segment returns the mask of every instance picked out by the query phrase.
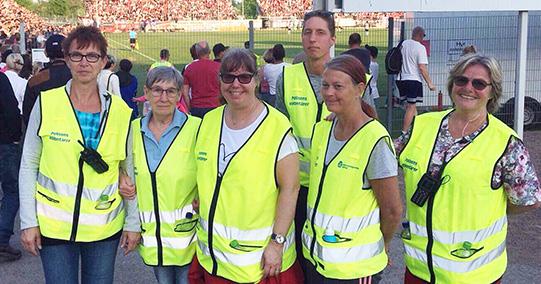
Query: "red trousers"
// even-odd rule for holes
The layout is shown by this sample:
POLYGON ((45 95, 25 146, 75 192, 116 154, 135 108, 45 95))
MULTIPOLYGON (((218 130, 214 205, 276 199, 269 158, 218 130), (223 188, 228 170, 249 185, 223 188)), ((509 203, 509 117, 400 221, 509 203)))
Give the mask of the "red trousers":
MULTIPOLYGON (((190 268, 188 278, 190 284, 235 284, 236 282, 217 276, 214 276, 207 272, 199 263, 197 258, 195 256, 190 268)), ((296 262, 290 268, 285 271, 281 272, 278 276, 266 278, 261 280, 258 284, 302 284, 304 280, 302 269, 298 261, 294 261, 296 262)))
MULTIPOLYGON (((407 268, 405 272, 404 283, 407 284, 425 284, 429 283, 415 276, 414 276, 407 268)), ((501 284, 501 278, 492 283, 493 284, 501 284)))

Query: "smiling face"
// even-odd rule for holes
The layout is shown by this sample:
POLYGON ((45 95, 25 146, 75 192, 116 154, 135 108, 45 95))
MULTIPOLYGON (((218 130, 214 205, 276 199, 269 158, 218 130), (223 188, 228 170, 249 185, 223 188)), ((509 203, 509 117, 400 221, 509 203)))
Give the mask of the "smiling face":
MULTIPOLYGON (((222 96, 224 97, 228 104, 234 107, 245 107, 255 98, 256 80, 253 76, 248 83, 244 84, 240 82, 238 78, 235 78, 233 82, 229 83, 225 83, 223 79, 220 79, 220 88, 222 96)), ((243 74, 252 74, 243 66, 242 66, 236 70, 231 72, 226 73, 236 76, 243 74)))
POLYGON ((475 89, 472 85, 472 80, 476 79, 481 80, 488 84, 491 83, 490 77, 488 69, 481 65, 475 64, 476 65, 471 65, 464 70, 462 76, 470 80, 463 86, 457 86, 457 83, 453 84, 451 98, 455 105, 455 107, 458 111, 462 111, 474 113, 478 113, 482 111, 487 111, 487 104, 492 95, 492 86, 488 85, 482 90, 475 89))
POLYGON ((330 49, 335 43, 336 37, 331 35, 331 33, 329 30, 327 22, 323 19, 319 17, 312 17, 305 22, 302 33, 302 43, 305 54, 310 59, 316 60, 324 57, 329 56, 330 49))
POLYGON ((338 116, 347 111, 348 109, 356 104, 360 105, 359 99, 365 87, 364 83, 355 84, 350 76, 343 72, 331 69, 326 69, 323 74, 321 90, 321 93, 327 108, 338 116))
POLYGON ((69 50, 67 58, 67 64, 71 72, 74 82, 77 82, 87 84, 94 81, 97 85, 97 79, 98 75, 105 65, 107 61, 106 57, 100 55, 100 51, 96 45, 90 45, 84 48, 79 47, 77 42, 75 39, 71 44, 69 50), (88 56, 89 55, 98 55, 99 57, 98 62, 89 62, 87 57, 83 58, 78 62, 71 60, 69 54, 76 54, 88 56))
POLYGON ((173 81, 157 81, 149 88, 146 86, 144 86, 144 91, 146 99, 149 101, 152 109, 152 113, 163 117, 172 116, 176 107, 176 103, 177 103, 180 97, 180 90, 177 86, 173 81))

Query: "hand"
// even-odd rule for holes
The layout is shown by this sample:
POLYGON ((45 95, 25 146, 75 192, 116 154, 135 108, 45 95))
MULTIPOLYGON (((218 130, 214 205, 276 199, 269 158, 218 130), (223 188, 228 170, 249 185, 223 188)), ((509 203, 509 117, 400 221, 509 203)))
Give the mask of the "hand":
POLYGON ((42 248, 41 243, 41 236, 40 232, 39 227, 33 227, 22 230, 21 237, 21 242, 23 246, 24 249, 30 253, 35 256, 39 256, 39 250, 42 248))
POLYGON ((436 90, 436 86, 432 84, 429 84, 428 87, 431 91, 435 91, 436 90))
POLYGON ((278 276, 281 272, 282 265, 283 245, 278 244, 271 240, 264 251, 262 259, 261 266, 264 271, 263 278, 269 277, 273 277, 278 276))
POLYGON ((199 201, 198 199, 194 199, 192 202, 192 206, 194 211, 197 213, 199 213, 199 201))
POLYGON ((119 175, 119 191, 123 198, 125 198, 131 200, 135 198, 136 194, 136 189, 130 177, 122 171, 121 171, 119 175))
POLYGON ((141 236, 140 232, 135 232, 123 231, 120 241, 120 247, 124 249, 124 255, 128 254, 135 249, 140 242, 141 236))

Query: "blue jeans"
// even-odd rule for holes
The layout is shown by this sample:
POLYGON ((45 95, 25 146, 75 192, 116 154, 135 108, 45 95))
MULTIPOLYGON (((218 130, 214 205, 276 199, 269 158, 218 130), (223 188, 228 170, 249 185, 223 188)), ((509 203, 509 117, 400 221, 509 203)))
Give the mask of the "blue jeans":
POLYGON ((153 267, 154 273, 159 284, 188 284, 188 275, 190 264, 183 266, 157 266, 153 267))
POLYGON ((55 284, 64 284, 79 283, 79 260, 81 260, 81 284, 113 284, 115 259, 119 242, 119 238, 113 240, 84 243, 76 243, 72 242, 65 244, 43 246, 40 252, 46 283, 55 284))
POLYGON ((3 197, 0 208, 0 245, 8 245, 11 235, 13 235, 14 220, 16 216, 19 206, 18 177, 20 162, 20 144, 0 144, 0 182, 3 193, 3 197))

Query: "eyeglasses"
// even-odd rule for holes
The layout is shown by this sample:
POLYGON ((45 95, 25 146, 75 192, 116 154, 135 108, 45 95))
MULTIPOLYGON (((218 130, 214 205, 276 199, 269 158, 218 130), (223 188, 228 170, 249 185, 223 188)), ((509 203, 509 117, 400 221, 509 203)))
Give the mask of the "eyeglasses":
POLYGON ((86 61, 90 63, 94 63, 98 61, 102 56, 96 53, 83 54, 76 52, 72 53, 69 53, 68 55, 69 59, 73 62, 78 62, 82 61, 83 58, 86 58, 86 61))
POLYGON ((154 87, 150 89, 153 97, 158 98, 165 92, 168 98, 174 98, 178 95, 179 91, 179 90, 175 88, 163 89, 159 87, 154 87))
POLYGON ((485 90, 484 89, 488 86, 493 84, 489 83, 488 83, 481 79, 470 79, 464 76, 458 76, 453 79, 453 83, 457 86, 461 87, 466 86, 470 80, 473 87, 473 88, 479 91, 485 90))
POLYGON ((238 78, 239 83, 244 84, 249 84, 254 76, 255 76, 255 73, 245 73, 237 75, 235 75, 228 73, 224 73, 226 74, 222 74, 218 75, 220 76, 222 82, 228 84, 232 84, 236 78, 237 80, 238 78))

